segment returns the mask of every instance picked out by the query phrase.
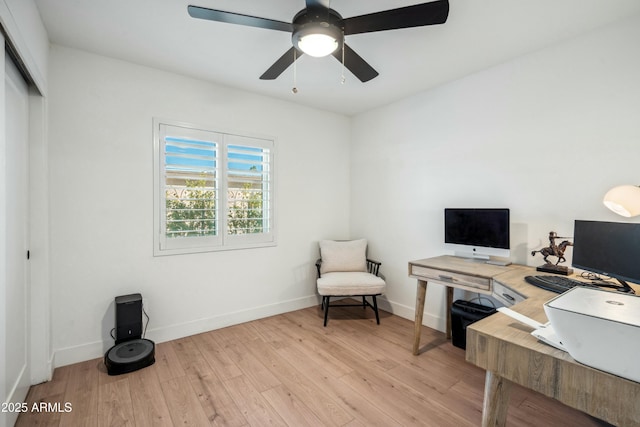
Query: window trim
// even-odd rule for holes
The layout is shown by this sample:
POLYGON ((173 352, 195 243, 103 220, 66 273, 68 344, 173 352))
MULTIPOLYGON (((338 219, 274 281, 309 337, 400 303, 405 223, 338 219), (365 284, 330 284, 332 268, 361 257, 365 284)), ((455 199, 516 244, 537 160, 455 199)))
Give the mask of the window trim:
POLYGON ((276 246, 276 193, 275 189, 276 177, 276 142, 274 137, 206 126, 155 117, 153 121, 153 187, 154 195, 153 224, 153 256, 159 256, 233 250, 276 246), (167 245, 166 236, 162 216, 166 214, 166 206, 165 197, 162 193, 164 189, 164 170, 165 166, 164 155, 161 151, 162 143, 162 126, 186 128, 189 133, 204 132, 221 136, 221 141, 217 147, 219 163, 218 176, 218 201, 216 205, 219 235, 211 237, 193 238, 193 240, 180 240, 186 244, 167 245), (265 148, 269 150, 269 205, 268 209, 269 217, 269 229, 267 233, 237 235, 227 235, 227 214, 228 210, 227 183, 228 179, 226 162, 228 145, 237 145, 242 146, 242 139, 255 140, 256 145, 246 144, 248 146, 265 148))

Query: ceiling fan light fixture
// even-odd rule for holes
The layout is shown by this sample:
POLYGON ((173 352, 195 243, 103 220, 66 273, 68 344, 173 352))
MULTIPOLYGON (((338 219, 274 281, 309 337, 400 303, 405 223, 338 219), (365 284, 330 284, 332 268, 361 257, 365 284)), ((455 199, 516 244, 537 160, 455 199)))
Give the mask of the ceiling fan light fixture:
POLYGON ((322 34, 311 34, 303 36, 299 39, 298 44, 299 49, 310 56, 317 57, 324 57, 334 52, 338 47, 338 41, 330 35, 322 34))
POLYGON ((301 25, 293 32, 292 39, 294 46, 306 54, 315 57, 323 57, 331 54, 339 47, 343 37, 340 29, 334 25, 324 22, 313 22, 301 25))

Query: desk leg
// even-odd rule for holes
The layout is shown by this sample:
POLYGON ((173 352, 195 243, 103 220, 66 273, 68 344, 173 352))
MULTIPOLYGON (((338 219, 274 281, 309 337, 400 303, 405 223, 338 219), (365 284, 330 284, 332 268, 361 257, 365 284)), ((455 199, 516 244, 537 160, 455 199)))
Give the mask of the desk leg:
POLYGON ((453 301, 453 294, 454 288, 447 286, 446 291, 446 339, 451 340, 452 333, 451 318, 451 309, 453 301))
POLYGON ((486 371, 482 418, 482 427, 500 427, 506 425, 506 418, 509 401, 511 385, 510 381, 490 371, 486 371))
POLYGON ((416 301, 415 315, 414 334, 413 355, 419 355, 420 340, 424 308, 426 293, 427 281, 418 280, 417 286, 416 301))

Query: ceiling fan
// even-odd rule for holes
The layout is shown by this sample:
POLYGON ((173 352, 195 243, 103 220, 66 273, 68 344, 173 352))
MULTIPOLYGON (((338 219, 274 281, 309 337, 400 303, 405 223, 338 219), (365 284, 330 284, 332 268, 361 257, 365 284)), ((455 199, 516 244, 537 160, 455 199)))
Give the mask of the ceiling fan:
POLYGON ((293 46, 278 59, 259 79, 274 80, 303 54, 319 57, 333 55, 362 82, 366 82, 376 77, 379 73, 373 68, 344 42, 344 36, 349 35, 430 25, 441 24, 447 21, 449 9, 449 0, 440 0, 348 18, 344 18, 337 12, 329 7, 330 0, 306 0, 306 8, 298 12, 291 23, 201 7, 192 5, 188 6, 188 12, 191 17, 196 18, 288 32, 292 34, 293 46))

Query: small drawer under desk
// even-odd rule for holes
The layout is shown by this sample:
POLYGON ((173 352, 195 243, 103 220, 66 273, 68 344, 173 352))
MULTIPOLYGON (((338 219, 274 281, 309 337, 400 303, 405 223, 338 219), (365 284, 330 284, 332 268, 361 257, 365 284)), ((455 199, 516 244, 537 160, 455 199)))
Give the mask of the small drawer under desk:
POLYGON ((506 306, 510 306, 523 301, 527 298, 499 282, 498 280, 494 279, 493 284, 493 289, 492 296, 502 303, 506 306))
POLYGON ((481 277, 458 272, 454 272, 415 265, 411 265, 410 276, 420 280, 437 282, 444 285, 474 291, 482 291, 491 292, 491 279, 486 277, 481 277))

